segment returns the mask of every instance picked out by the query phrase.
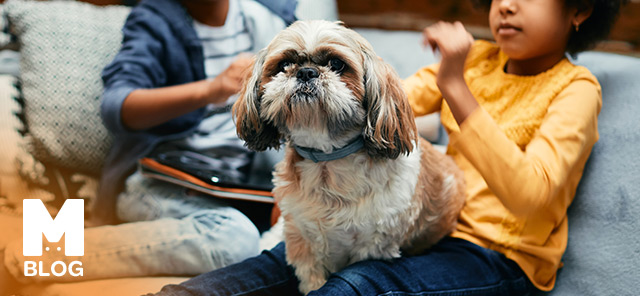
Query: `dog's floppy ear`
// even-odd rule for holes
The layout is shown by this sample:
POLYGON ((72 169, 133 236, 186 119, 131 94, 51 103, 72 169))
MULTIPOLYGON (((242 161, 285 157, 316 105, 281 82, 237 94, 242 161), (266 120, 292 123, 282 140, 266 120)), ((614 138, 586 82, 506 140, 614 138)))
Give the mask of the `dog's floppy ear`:
POLYGON ((264 62, 266 58, 267 50, 263 48, 257 55, 253 65, 253 69, 249 78, 245 80, 238 99, 233 106, 233 111, 236 121, 236 128, 239 138, 244 140, 248 148, 257 151, 263 151, 269 148, 279 148, 282 136, 274 125, 260 118, 260 108, 262 91, 260 86, 264 62))
POLYGON ((412 151, 414 142, 417 138, 417 130, 414 120, 414 116, 399 78, 392 68, 378 57, 369 46, 365 46, 363 50, 364 59, 365 101, 367 112, 367 123, 364 129, 363 134, 367 151, 370 156, 395 159, 401 154, 407 154, 412 151))

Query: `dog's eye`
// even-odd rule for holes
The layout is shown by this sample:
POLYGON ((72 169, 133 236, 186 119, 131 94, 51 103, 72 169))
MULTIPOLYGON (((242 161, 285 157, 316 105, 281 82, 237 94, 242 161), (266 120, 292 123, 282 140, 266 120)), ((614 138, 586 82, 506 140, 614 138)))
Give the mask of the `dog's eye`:
POLYGON ((278 70, 279 72, 283 72, 287 66, 288 67, 292 65, 292 63, 291 62, 287 60, 283 60, 278 63, 278 70))
POLYGON ((329 61, 329 65, 332 71, 334 71, 338 73, 342 73, 344 71, 345 67, 345 63, 341 60, 337 58, 333 58, 329 61))

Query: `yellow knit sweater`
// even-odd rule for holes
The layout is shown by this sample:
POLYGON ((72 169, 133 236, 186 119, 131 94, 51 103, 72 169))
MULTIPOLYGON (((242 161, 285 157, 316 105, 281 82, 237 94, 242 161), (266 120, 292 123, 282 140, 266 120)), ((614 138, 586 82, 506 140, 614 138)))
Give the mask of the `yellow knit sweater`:
POLYGON ((442 122, 451 137, 447 153, 451 155, 464 172, 467 185, 467 199, 456 230, 452 235, 500 252, 516 262, 539 289, 547 291, 553 288, 562 255, 566 249, 568 229, 566 211, 573 198, 587 159, 598 137, 597 118, 602 103, 600 87, 596 79, 586 68, 573 65, 566 58, 547 71, 534 76, 518 76, 505 73, 504 69, 508 58, 495 44, 484 41, 475 41, 467 60, 465 78, 472 93, 481 106, 458 126, 436 85, 437 64, 421 69, 403 82, 416 116, 441 111, 442 122))

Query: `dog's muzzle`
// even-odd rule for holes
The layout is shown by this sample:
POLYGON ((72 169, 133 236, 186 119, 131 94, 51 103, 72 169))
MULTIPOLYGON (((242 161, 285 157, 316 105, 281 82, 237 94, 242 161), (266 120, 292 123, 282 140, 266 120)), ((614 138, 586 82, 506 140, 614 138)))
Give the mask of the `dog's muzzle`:
POLYGON ((296 74, 296 86, 292 98, 292 103, 306 102, 307 103, 314 101, 318 98, 319 92, 319 87, 320 87, 318 79, 320 75, 319 71, 317 69, 310 67, 303 67, 298 70, 296 74))
POLYGON ((299 69, 296 75, 297 79, 301 82, 307 82, 319 77, 319 73, 317 69, 310 67, 304 67, 300 69, 299 69))

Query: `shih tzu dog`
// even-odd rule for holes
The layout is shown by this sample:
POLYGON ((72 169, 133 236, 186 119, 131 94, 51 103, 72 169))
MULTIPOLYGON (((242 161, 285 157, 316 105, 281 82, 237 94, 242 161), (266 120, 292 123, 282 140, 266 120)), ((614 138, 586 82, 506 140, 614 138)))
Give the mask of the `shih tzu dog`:
POLYGON ((249 148, 260 151, 280 147, 282 140, 286 141, 284 160, 277 165, 274 175, 274 196, 283 214, 287 261, 294 267, 303 294, 321 288, 330 274, 352 263, 367 259, 390 259, 399 257, 402 253, 417 253, 431 246, 453 230, 465 199, 464 180, 461 172, 450 158, 438 152, 426 141, 419 139, 413 115, 400 81, 393 69, 377 57, 369 43, 357 33, 336 23, 324 21, 298 21, 277 35, 269 45, 258 53, 250 78, 246 81, 234 109, 238 133, 249 148))

